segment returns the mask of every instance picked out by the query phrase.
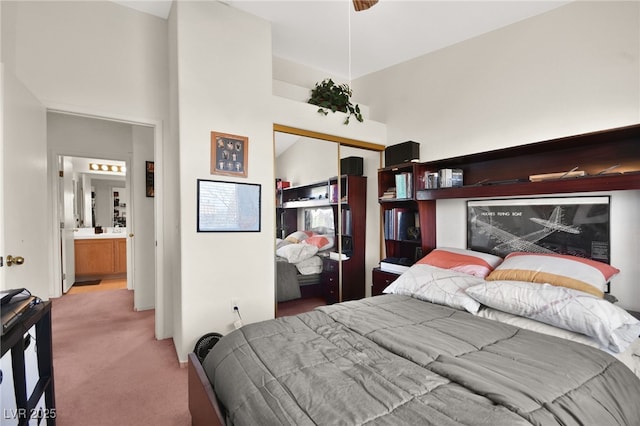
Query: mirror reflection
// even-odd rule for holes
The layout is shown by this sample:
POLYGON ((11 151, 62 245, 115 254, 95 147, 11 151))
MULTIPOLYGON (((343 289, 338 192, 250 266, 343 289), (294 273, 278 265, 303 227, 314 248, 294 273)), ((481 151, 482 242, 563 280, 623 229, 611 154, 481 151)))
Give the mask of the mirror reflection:
POLYGON ((377 170, 380 166, 380 156, 378 151, 343 145, 331 136, 326 140, 278 131, 274 132, 276 181, 275 185, 276 201, 276 317, 297 313, 296 309, 307 310, 314 306, 361 298, 371 294, 371 271, 379 259, 379 209, 377 203, 377 170))
POLYGON ((76 228, 112 227, 127 227, 127 209, 128 191, 126 187, 126 165, 124 161, 76 157, 65 157, 71 164, 71 168, 73 187, 73 209, 74 221, 76 228))

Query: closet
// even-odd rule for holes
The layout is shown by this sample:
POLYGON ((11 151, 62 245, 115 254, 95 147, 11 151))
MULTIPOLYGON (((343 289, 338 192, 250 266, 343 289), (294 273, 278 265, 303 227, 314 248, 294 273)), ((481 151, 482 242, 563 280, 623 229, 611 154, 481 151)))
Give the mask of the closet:
MULTIPOLYGON (((370 283, 368 261, 378 261, 379 235, 377 224, 376 193, 370 188, 376 188, 376 171, 380 164, 380 151, 385 148, 380 145, 362 143, 367 149, 358 147, 358 142, 281 126, 274 126, 275 160, 276 180, 274 191, 276 198, 276 231, 277 243, 299 231, 331 235, 333 242, 330 248, 317 252, 321 260, 321 271, 315 290, 309 293, 304 284, 300 286, 302 297, 313 296, 323 297, 327 304, 366 297, 370 283), (361 154, 365 164, 363 176, 358 173, 349 175, 340 173, 340 159, 361 154), (368 207, 373 202, 374 208, 368 207)), ((279 287, 281 277, 276 276, 276 294, 279 287)), ((282 271, 282 265, 277 264, 276 271, 282 271)))

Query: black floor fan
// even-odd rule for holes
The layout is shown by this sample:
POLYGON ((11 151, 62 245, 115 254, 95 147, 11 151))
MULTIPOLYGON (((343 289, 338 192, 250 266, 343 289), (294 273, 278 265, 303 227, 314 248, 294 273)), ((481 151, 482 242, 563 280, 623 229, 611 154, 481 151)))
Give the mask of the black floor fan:
POLYGON ((196 343, 193 351, 201 363, 202 363, 209 352, 215 345, 224 335, 218 333, 212 332, 213 333, 208 333, 199 338, 196 343))

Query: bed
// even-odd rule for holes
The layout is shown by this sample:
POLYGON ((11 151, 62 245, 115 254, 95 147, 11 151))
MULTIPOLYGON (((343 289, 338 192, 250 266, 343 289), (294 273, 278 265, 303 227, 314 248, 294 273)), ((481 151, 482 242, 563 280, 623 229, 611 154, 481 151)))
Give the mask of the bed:
POLYGON ((573 287, 580 285, 602 287, 617 270, 607 265, 601 268, 567 256, 549 256, 515 253, 492 264, 491 258, 470 251, 442 249, 431 252, 388 287, 384 295, 317 308, 309 313, 248 325, 223 337, 200 365, 190 354, 190 408, 194 424, 312 424, 555 425, 636 425, 640 417, 640 342, 640 322, 600 296, 573 287), (522 275, 531 261, 536 262, 536 275, 545 277, 542 281, 522 275))
POLYGON ((324 229, 316 229, 308 231, 297 231, 290 234, 285 238, 276 240, 276 302, 283 302, 303 298, 320 296, 324 294, 321 282, 323 264, 322 256, 334 247, 335 235, 324 229))

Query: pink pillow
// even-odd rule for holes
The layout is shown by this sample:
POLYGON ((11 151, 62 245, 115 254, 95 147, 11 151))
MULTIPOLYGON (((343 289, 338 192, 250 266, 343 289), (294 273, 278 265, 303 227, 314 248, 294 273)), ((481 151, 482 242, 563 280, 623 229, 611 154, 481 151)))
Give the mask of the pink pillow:
POLYGON ((417 262, 419 264, 426 264, 445 269, 449 269, 479 277, 484 278, 498 265, 502 262, 502 258, 491 254, 478 252, 470 250, 453 248, 439 248, 434 250, 417 262))
POLYGON ((313 245, 317 247, 319 251, 325 250, 334 247, 334 239, 332 236, 320 235, 314 235, 309 237, 302 241, 303 244, 308 244, 313 245))

